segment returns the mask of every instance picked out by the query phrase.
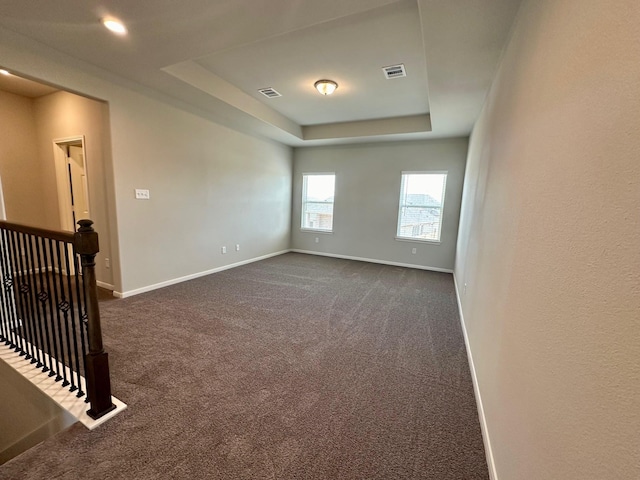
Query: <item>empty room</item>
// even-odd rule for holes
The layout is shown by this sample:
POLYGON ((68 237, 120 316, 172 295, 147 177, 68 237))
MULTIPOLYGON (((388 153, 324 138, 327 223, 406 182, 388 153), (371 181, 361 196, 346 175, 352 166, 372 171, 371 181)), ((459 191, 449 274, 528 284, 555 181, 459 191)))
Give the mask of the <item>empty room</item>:
POLYGON ((634 1, 520 0, 326 0, 322 2, 281 0, 89 1, 0 1, 0 402, 0 478, 15 479, 334 479, 585 480, 640 478, 640 65, 640 10, 634 1))

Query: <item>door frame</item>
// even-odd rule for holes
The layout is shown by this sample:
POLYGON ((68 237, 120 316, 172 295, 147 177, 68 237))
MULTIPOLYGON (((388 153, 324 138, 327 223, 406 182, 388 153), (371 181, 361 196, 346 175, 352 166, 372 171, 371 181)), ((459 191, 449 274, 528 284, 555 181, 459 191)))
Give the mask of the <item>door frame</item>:
POLYGON ((66 147, 80 142, 82 146, 82 150, 85 175, 85 189, 87 198, 86 201, 89 212, 91 215, 90 194, 88 182, 89 170, 86 153, 85 135, 78 135, 69 137, 54 139, 53 142, 55 170, 60 222, 61 229, 74 232, 76 227, 73 222, 73 216, 70 208, 71 204, 70 183, 66 160, 66 147))

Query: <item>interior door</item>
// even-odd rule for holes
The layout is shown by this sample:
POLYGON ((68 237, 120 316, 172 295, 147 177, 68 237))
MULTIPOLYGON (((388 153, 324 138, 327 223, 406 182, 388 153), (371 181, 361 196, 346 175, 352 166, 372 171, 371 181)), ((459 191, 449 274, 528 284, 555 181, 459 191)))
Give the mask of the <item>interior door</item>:
POLYGON ((69 177, 69 184, 74 228, 77 228, 77 221, 81 219, 86 219, 90 218, 89 205, 87 191, 87 183, 83 151, 82 145, 69 145, 67 151, 67 165, 69 177))

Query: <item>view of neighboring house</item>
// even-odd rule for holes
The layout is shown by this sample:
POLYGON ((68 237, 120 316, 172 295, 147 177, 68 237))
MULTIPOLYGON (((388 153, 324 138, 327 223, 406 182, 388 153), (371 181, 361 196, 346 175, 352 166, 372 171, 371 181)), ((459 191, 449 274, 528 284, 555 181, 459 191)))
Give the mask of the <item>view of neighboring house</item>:
POLYGON ((398 236, 428 239, 439 239, 442 213, 442 206, 439 201, 429 195, 413 194, 408 194, 406 205, 402 207, 404 210, 401 214, 401 220, 398 229, 398 236))
POLYGON ((317 199, 309 198, 306 204, 304 224, 310 229, 331 230, 333 223, 333 197, 323 199, 317 199))

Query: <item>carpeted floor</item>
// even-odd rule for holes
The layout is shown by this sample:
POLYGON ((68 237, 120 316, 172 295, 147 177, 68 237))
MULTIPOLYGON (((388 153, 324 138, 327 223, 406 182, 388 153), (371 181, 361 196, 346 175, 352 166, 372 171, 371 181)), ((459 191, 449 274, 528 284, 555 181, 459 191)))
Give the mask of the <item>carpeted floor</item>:
POLYGON ((1 479, 386 479, 489 479, 451 275, 424 271, 291 253, 126 299, 101 303, 105 343, 111 358, 113 393, 129 405, 127 410, 92 433, 77 424, 0 467, 1 479))

